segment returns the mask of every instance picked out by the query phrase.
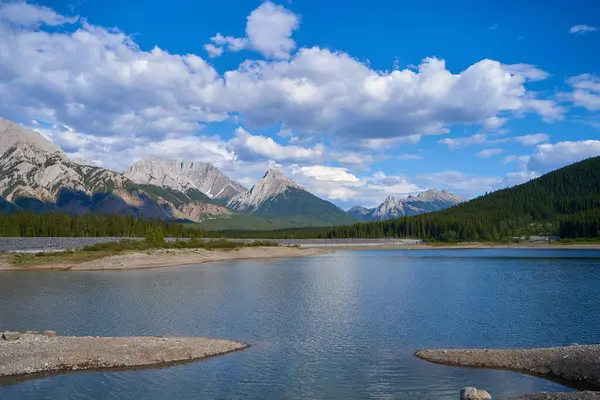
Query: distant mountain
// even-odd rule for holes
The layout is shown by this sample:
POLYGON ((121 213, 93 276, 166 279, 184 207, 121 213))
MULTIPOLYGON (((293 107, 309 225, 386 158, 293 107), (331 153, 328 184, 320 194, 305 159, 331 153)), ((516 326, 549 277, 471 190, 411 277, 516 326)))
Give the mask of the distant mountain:
POLYGON ((174 160, 163 160, 156 158, 146 160, 138 161, 125 171, 124 176, 139 184, 150 184, 166 188, 174 189, 185 193, 190 190, 198 190, 210 198, 220 202, 226 203, 238 194, 249 192, 239 183, 230 179, 218 169, 211 164, 199 162, 174 160))
POLYGON ((2 211, 13 211, 14 207, 39 212, 54 212, 59 211, 74 214, 82 214, 90 212, 111 213, 166 219, 185 219, 199 221, 218 215, 224 215, 232 213, 227 208, 215 204, 206 196, 198 190, 192 189, 185 193, 152 185, 138 185, 119 173, 91 165, 84 165, 69 159, 65 153, 37 132, 25 129, 9 121, 0 120, 0 195, 3 199, 0 205, 2 211))
POLYGON ((443 210, 453 206, 463 201, 461 198, 445 190, 440 191, 434 189, 430 189, 420 193, 416 196, 409 195, 406 199, 397 199, 391 196, 387 197, 382 204, 377 207, 370 209, 360 206, 356 206, 347 211, 348 213, 364 221, 374 221, 385 220, 443 210))
MULTIPOLYGON (((333 204, 317 197, 301 187, 295 182, 286 176, 278 169, 269 169, 265 174, 253 187, 249 192, 241 193, 230 200, 227 206, 236 211, 267 219, 274 219, 278 221, 276 225, 280 226, 282 221, 289 221, 289 226, 326 226, 356 222, 357 220, 333 204)), ((219 222, 215 221, 210 224, 219 222)))

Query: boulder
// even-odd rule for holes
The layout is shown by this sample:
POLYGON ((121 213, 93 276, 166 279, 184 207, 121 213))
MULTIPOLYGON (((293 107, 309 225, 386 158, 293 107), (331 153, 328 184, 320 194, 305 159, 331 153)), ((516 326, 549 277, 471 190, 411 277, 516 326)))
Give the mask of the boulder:
POLYGON ((2 339, 4 340, 11 341, 18 340, 20 337, 20 333, 18 332, 9 332, 7 331, 2 334, 2 339))
POLYGON ((460 400, 491 400, 492 398, 488 392, 484 390, 479 390, 474 387, 466 387, 461 390, 460 395, 460 400))
POLYGON ((56 337, 57 335, 58 334, 54 331, 50 330, 46 330, 43 332, 44 336, 49 337, 56 337))

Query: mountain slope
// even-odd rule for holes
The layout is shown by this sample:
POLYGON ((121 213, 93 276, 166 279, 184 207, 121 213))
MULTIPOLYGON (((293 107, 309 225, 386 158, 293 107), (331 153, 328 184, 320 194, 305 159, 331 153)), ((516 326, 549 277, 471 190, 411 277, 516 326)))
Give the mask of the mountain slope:
POLYGON ((124 176, 139 184, 150 184, 180 191, 185 193, 191 189, 203 193, 209 198, 225 203, 238 194, 247 192, 247 189, 237 182, 232 180, 211 164, 189 161, 169 160, 169 161, 154 158, 146 160, 138 161, 125 171, 124 176))
POLYGON ((331 230, 305 232, 305 235, 331 237, 380 237, 391 236, 404 237, 408 236, 447 241, 494 240, 505 240, 517 236, 536 234, 560 234, 564 237, 597 237, 600 233, 600 225, 598 221, 600 205, 600 157, 594 157, 556 170, 523 184, 491 193, 457 205, 449 209, 407 218, 335 228, 331 230))
MULTIPOLYGON (((247 223, 251 222, 252 226, 258 226, 275 229, 284 227, 319 226, 326 226, 356 222, 356 219, 329 202, 315 196, 284 175, 282 171, 277 169, 270 169, 265 174, 253 187, 249 192, 241 193, 230 200, 227 206, 236 211, 264 219, 264 224, 260 224, 255 218, 250 221, 246 218, 241 216, 230 216, 230 220, 222 222, 228 229, 248 229, 247 223)), ((204 224, 209 225, 211 229, 220 229, 219 220, 204 224)))
POLYGON ((150 185, 138 185, 119 173, 95 166, 80 164, 69 159, 66 154, 36 132, 27 130, 15 124, 2 120, 0 125, 5 128, 0 131, 0 141, 3 150, 0 154, 0 195, 4 200, 2 210, 12 211, 17 206, 25 210, 40 212, 66 212, 72 214, 84 214, 89 212, 112 213, 140 216, 147 218, 204 220, 215 215, 228 215, 231 211, 215 204, 197 189, 190 189, 185 193, 150 185), (9 148, 6 143, 12 144, 9 148))
POLYGON ((442 210, 453 206, 463 201, 459 197, 445 190, 440 191, 434 189, 430 189, 415 196, 410 195, 404 199, 397 199, 390 196, 386 198, 382 204, 377 207, 370 209, 358 206, 352 208, 347 212, 361 220, 370 221, 377 221, 398 218, 404 216, 410 216, 430 212, 442 210))

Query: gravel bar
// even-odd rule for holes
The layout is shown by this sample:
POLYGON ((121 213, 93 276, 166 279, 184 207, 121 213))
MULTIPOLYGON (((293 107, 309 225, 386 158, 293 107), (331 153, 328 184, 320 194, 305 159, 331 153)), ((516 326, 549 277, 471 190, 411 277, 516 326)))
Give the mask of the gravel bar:
MULTIPOLYGON (((455 366, 498 369, 511 370, 556 380, 563 382, 574 387, 598 390, 600 386, 600 345, 571 345, 564 347, 524 349, 448 349, 420 350, 415 352, 415 356, 424 360, 439 364, 455 366)), ((529 395, 518 399, 600 399, 598 392, 577 392, 573 393, 543 393, 529 395)))
POLYGON ((248 344, 226 340, 202 338, 122 337, 70 337, 62 336, 48 337, 38 334, 21 334, 17 340, 0 340, 0 377, 13 377, 33 374, 85 370, 96 370, 110 368, 128 368, 189 361, 246 349, 248 344))

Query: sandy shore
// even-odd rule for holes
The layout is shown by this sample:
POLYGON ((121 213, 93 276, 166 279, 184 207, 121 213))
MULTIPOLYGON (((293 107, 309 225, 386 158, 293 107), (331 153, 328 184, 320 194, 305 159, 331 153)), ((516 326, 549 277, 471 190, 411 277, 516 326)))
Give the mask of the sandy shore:
POLYGON ((237 249, 225 250, 185 249, 153 250, 115 255, 79 263, 68 263, 60 262, 38 265, 18 266, 12 265, 6 260, 0 260, 0 271, 33 270, 64 270, 81 271, 104 270, 120 270, 169 267, 204 263, 208 262, 249 259, 283 258, 311 256, 329 253, 330 251, 326 249, 287 247, 243 247, 237 249))
MULTIPOLYGON (((572 345, 564 347, 524 349, 491 350, 483 349, 451 349, 421 350, 416 352, 415 356, 424 360, 444 365, 485 368, 511 370, 530 374, 551 379, 558 380, 574 387, 595 389, 600 389, 600 345, 572 345)), ((574 395, 564 394, 554 394, 549 398, 550 394, 536 394, 531 397, 523 397, 523 399, 541 399, 600 398, 597 393, 589 393, 582 397, 568 397, 574 395)), ((576 394, 583 396, 580 392, 576 394)))
POLYGON ((37 334, 22 334, 18 340, 0 340, 0 377, 11 377, 32 374, 84 370, 91 370, 111 368, 129 368, 195 360, 245 349, 247 344, 232 341, 202 338, 175 338, 141 337, 108 338, 100 337, 48 337, 37 334))

